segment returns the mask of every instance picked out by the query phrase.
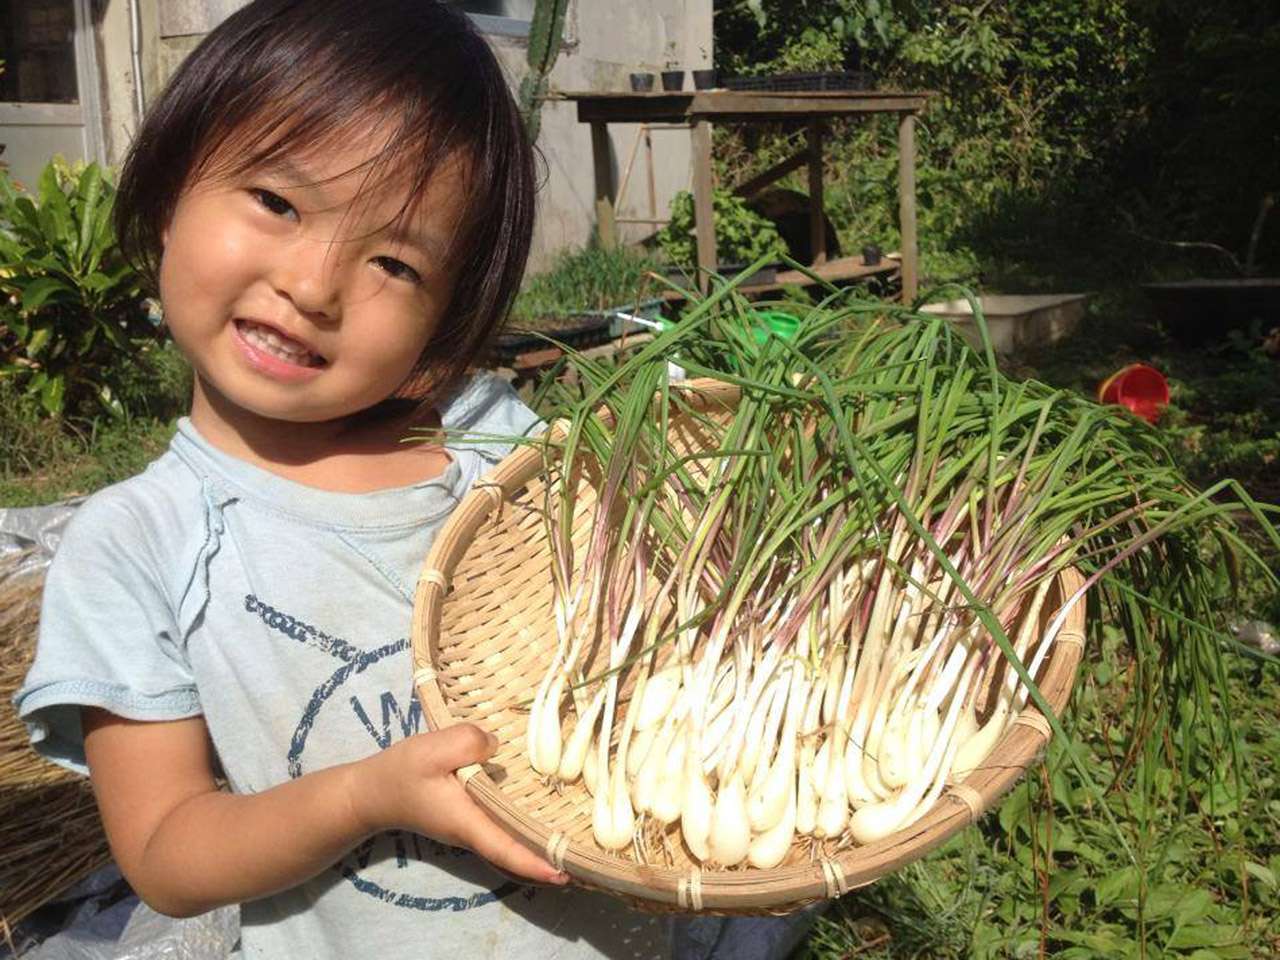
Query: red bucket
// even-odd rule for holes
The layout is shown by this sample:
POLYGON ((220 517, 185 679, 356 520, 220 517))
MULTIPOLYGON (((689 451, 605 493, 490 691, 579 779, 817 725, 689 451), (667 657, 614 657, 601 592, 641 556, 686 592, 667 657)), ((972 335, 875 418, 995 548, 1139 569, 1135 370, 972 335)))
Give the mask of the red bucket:
POLYGON ((1097 395, 1099 402, 1106 404, 1119 404, 1150 423, 1154 423, 1169 402, 1170 394, 1167 381, 1161 371, 1142 363, 1133 363, 1122 368, 1110 376, 1099 385, 1097 395))

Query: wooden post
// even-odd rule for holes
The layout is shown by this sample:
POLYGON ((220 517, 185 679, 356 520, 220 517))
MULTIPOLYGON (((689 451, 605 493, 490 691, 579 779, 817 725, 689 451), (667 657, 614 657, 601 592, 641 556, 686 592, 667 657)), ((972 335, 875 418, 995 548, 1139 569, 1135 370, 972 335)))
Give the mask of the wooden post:
POLYGON ((638 129, 629 152, 621 180, 616 189, 615 208, 615 223, 618 223, 617 211, 624 206, 630 180, 641 142, 647 132, 647 127, 642 123, 638 129))
POLYGON ((899 215, 901 238, 902 272, 902 297, 904 303, 911 303, 918 293, 918 260, 914 164, 915 158, 914 113, 902 111, 899 115, 899 215))
POLYGON ((618 242, 615 218, 613 176, 607 125, 603 122, 591 122, 591 132, 596 201, 595 200, 599 238, 602 248, 609 249, 616 247, 618 242))
POLYGON ((810 236, 813 266, 827 262, 827 256, 825 232, 823 188, 823 125, 821 119, 811 119, 807 127, 810 212, 810 236))
POLYGON ((693 168, 693 186, 699 289, 704 292, 709 288, 709 278, 717 266, 716 244, 712 198, 713 184, 711 154, 711 133, 709 121, 699 117, 692 123, 691 140, 693 168))

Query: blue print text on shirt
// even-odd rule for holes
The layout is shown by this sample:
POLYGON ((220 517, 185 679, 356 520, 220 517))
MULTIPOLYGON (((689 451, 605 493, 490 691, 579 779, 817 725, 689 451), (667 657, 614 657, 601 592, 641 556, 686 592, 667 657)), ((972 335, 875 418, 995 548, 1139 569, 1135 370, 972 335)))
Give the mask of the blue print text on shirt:
POLYGON ((380 696, 381 712, 381 730, 377 729, 357 696, 350 696, 350 704, 357 718, 381 749, 385 749, 391 745, 393 733, 393 718, 398 726, 402 737, 408 737, 421 731, 422 711, 415 689, 411 695, 407 716, 402 711, 394 693, 390 691, 383 691, 380 696))
MULTIPOLYGON (((271 634, 282 635, 334 658, 341 665, 318 684, 302 711, 287 754, 289 776, 296 778, 303 774, 307 740, 322 716, 330 726, 354 724, 359 736, 368 736, 379 750, 422 731, 422 708, 412 687, 404 702, 392 691, 348 693, 344 701, 350 709, 333 716, 330 704, 347 682, 388 657, 406 652, 410 643, 403 638, 366 650, 330 635, 308 623, 268 605, 252 594, 245 597, 245 612, 258 618, 271 634)), ((462 896, 428 895, 387 887, 384 872, 380 883, 368 876, 371 863, 393 860, 399 876, 402 869, 408 885, 422 873, 408 869, 418 862, 447 872, 449 863, 467 860, 472 855, 429 839, 399 830, 370 837, 334 867, 359 891, 389 905, 431 912, 468 910, 506 897, 523 888, 514 882, 504 882, 491 889, 474 891, 462 896)))

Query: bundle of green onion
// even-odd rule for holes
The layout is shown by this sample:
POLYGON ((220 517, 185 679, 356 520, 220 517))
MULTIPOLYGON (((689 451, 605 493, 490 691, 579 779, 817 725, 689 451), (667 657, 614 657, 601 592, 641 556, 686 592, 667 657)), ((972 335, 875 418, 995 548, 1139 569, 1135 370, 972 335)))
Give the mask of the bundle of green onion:
POLYGON ((548 451, 548 532, 552 545, 557 649, 529 710, 528 759, 537 773, 566 785, 582 777, 593 798, 592 828, 599 846, 644 855, 647 829, 677 830, 691 856, 710 865, 776 867, 799 836, 834 845, 871 842, 906 826, 927 811, 947 784, 981 764, 1029 698, 1062 730, 1033 681, 1074 605, 1089 602, 1095 623, 1110 618, 1127 625, 1135 655, 1151 666, 1151 697, 1166 704, 1195 696, 1195 686, 1221 666, 1210 609, 1219 571, 1239 561, 1262 564, 1232 519, 1247 514, 1280 546, 1269 512, 1230 482, 1197 493, 1171 467, 1154 430, 1133 418, 1034 382, 1012 382, 954 334, 944 319, 838 294, 803 313, 795 339, 755 336, 751 310, 729 287, 708 298, 626 361, 612 368, 575 356, 576 387, 559 387, 565 419, 548 451), (671 359, 694 376, 736 385, 738 402, 705 409, 696 402, 697 384, 670 381, 671 359), (599 481, 585 556, 575 558, 573 537, 584 470, 599 481), (1085 587, 1064 598, 1051 588, 1069 566, 1085 575, 1085 587), (675 424, 700 436, 695 452, 671 441, 675 424))

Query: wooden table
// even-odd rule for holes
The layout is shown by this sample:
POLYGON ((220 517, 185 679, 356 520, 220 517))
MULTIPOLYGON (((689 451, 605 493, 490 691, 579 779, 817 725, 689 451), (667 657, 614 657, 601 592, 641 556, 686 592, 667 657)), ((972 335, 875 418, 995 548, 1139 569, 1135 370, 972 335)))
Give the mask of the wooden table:
MULTIPOLYGON (((711 122, 757 123, 800 120, 807 124, 807 148, 734 189, 739 196, 749 197, 797 168, 808 166, 811 240, 817 266, 827 262, 823 216, 823 145, 826 121, 833 118, 878 113, 898 114, 899 173, 899 214, 903 300, 915 298, 918 282, 914 154, 914 119, 924 108, 929 92, 903 93, 883 91, 805 91, 783 92, 710 90, 642 93, 566 92, 558 96, 577 103, 579 121, 591 125, 597 218, 601 244, 608 248, 617 245, 616 197, 607 131, 608 123, 686 123, 691 127, 693 159, 693 189, 699 274, 704 284, 717 265, 712 206, 711 122)), ((830 279, 848 279, 835 270, 830 279)))

